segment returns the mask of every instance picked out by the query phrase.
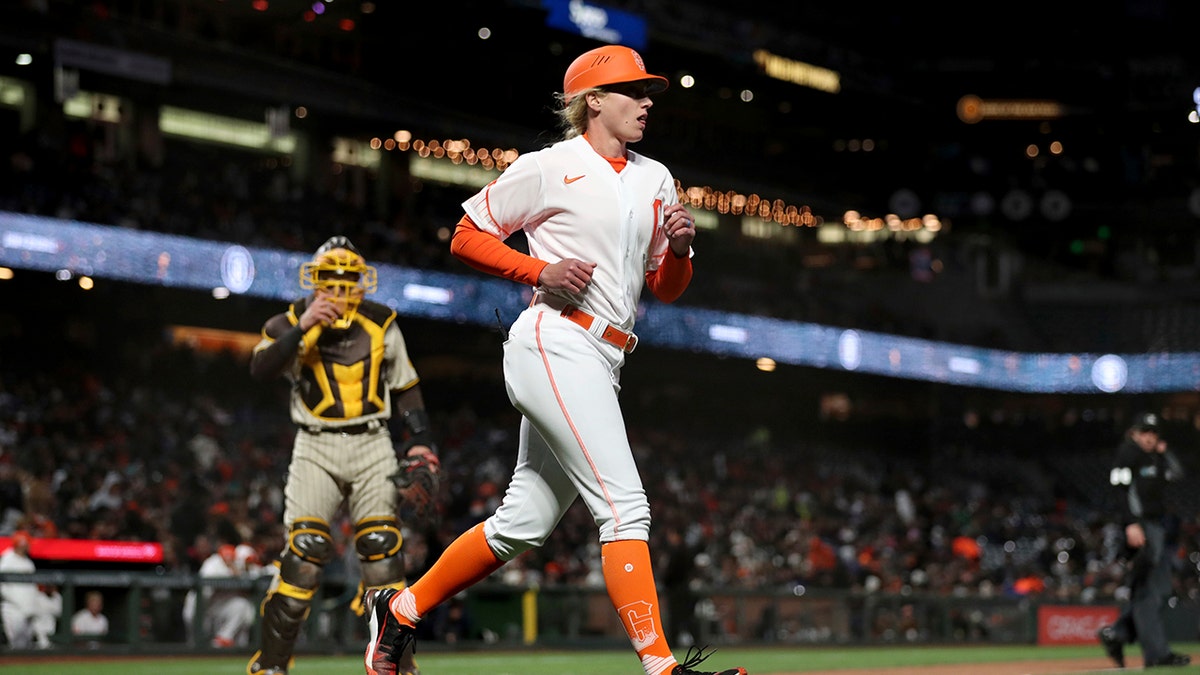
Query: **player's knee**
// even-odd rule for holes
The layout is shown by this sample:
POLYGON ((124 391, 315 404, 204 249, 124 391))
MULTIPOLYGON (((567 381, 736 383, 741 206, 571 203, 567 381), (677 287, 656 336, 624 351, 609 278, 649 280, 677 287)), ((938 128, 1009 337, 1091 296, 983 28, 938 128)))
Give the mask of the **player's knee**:
POLYGON ((393 517, 381 517, 362 521, 356 526, 354 544, 358 558, 363 562, 371 562, 393 557, 399 554, 403 542, 397 519, 393 517))
POLYGON ((317 586, 322 568, 333 558, 334 544, 328 524, 318 519, 301 519, 294 522, 289 533, 288 544, 280 560, 280 577, 283 581, 301 588, 311 589, 317 586))
POLYGON ((356 527, 354 545, 359 560, 363 582, 368 586, 380 586, 402 581, 405 574, 403 556, 401 552, 403 538, 396 518, 383 517, 361 521, 356 527))
POLYGON ((633 539, 648 540, 651 522, 650 510, 647 503, 645 506, 628 510, 619 521, 612 517, 597 518, 596 522, 599 532, 599 541, 611 541, 621 539, 633 539))
POLYGON ((289 533, 288 551, 304 561, 317 565, 322 566, 332 559, 334 548, 333 540, 328 523, 319 519, 301 519, 294 522, 289 533))
POLYGON ((515 538, 498 531, 486 536, 486 541, 495 556, 500 560, 506 562, 515 558, 526 551, 540 546, 544 541, 531 540, 527 538, 515 538))

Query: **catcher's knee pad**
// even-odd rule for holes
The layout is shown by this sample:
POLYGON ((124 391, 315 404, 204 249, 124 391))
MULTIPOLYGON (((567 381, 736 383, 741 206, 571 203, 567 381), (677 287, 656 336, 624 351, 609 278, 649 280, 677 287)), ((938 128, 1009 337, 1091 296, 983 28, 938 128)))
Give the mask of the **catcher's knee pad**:
POLYGON ((400 552, 403 540, 399 527, 398 519, 394 517, 376 517, 363 520, 356 524, 354 539, 356 552, 360 560, 366 562, 393 556, 400 552))
POLYGON ((334 546, 328 523, 318 519, 301 519, 294 522, 289 533, 288 543, 280 559, 280 581, 311 592, 319 584, 321 569, 333 558, 334 546))
POLYGON ((362 520, 356 525, 355 538, 355 549, 361 564, 361 572, 364 584, 368 586, 388 585, 404 579, 404 563, 401 551, 403 540, 396 517, 379 517, 362 520))

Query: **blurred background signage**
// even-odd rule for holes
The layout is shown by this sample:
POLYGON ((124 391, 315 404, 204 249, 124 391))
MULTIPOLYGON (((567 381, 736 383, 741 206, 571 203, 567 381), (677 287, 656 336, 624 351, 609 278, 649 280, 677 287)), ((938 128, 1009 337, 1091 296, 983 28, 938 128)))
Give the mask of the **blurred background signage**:
POLYGON ((973 124, 985 119, 1002 120, 1045 120, 1058 119, 1065 114, 1063 105, 1059 102, 1047 100, 985 100, 973 95, 968 95, 961 98, 957 105, 958 116, 964 123, 973 124))
POLYGON ((543 0, 543 7, 548 10, 547 25, 553 28, 578 34, 590 38, 613 44, 621 44, 639 50, 645 49, 647 42, 647 28, 645 19, 637 14, 613 9, 580 0, 543 0))

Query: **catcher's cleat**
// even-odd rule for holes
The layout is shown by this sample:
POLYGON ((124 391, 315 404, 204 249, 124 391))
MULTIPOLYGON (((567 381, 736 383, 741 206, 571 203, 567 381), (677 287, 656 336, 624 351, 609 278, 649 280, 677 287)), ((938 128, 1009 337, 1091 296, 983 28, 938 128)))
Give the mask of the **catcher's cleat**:
POLYGON ((246 670, 247 675, 288 675, 287 668, 282 666, 270 666, 266 665, 261 662, 262 652, 257 650, 247 665, 246 670))
POLYGON ((709 657, 716 649, 705 653, 704 648, 689 647, 685 661, 681 664, 676 665, 671 671, 670 675, 747 675, 747 671, 743 668, 739 667, 717 671, 700 671, 693 669, 709 657))
POLYGON ((257 661, 252 661, 247 667, 247 671, 248 675, 287 675, 287 670, 280 667, 265 667, 257 661))
POLYGON ((1097 632, 1097 636, 1102 645, 1107 656, 1115 663, 1118 668, 1125 668, 1124 648, 1123 643, 1117 635, 1113 626, 1105 626, 1097 632))
POLYGON ((369 592, 366 597, 366 606, 369 617, 369 640, 364 656, 365 671, 367 675, 419 675, 416 671, 400 670, 399 661, 406 651, 415 651, 415 636, 413 628, 401 622, 391 611, 390 602, 399 591, 393 588, 381 588, 369 592))

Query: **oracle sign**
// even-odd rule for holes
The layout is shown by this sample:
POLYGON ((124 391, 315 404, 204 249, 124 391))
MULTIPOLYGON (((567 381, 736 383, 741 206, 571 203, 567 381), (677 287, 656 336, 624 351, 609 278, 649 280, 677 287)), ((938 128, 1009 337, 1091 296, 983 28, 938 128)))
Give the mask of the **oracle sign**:
POLYGON ((1115 621, 1120 611, 1114 606, 1054 606, 1039 606, 1038 613, 1038 645, 1098 644, 1097 630, 1115 621))
MULTIPOLYGON (((29 557, 35 560, 74 561, 148 564, 161 563, 163 559, 163 549, 161 543, 122 541, 49 538, 33 537, 30 542, 29 557)), ((7 550, 11 545, 11 538, 0 536, 0 551, 7 550)))

